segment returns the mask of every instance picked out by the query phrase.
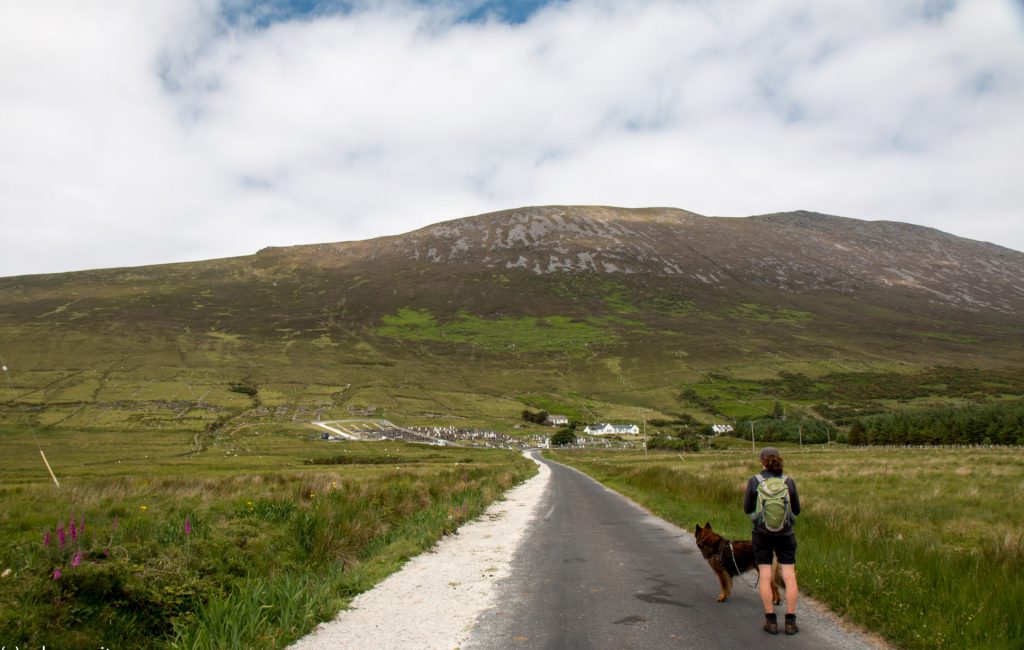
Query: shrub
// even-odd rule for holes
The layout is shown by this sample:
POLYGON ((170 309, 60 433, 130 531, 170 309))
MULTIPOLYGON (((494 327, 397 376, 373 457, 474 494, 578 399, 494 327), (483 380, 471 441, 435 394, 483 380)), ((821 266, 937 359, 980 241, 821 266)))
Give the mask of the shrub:
POLYGON ((550 445, 558 447, 574 445, 576 443, 577 437, 575 431, 570 428, 563 428, 550 437, 550 445))

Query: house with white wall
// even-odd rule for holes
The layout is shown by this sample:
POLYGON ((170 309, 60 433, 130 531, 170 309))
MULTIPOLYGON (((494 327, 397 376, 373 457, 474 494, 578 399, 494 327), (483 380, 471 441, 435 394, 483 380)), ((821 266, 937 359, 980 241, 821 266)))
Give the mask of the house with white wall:
POLYGON ((584 428, 584 433, 593 435, 634 434, 640 434, 640 428, 634 424, 622 424, 600 423, 598 424, 590 425, 584 428))

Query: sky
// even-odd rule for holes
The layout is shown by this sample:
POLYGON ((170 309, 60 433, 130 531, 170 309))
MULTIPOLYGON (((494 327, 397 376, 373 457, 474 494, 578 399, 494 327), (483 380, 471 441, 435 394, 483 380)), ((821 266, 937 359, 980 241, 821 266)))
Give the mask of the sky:
POLYGON ((742 216, 801 209, 869 220, 903 221, 1024 251, 1024 8, 1022 0, 552 0, 264 0, 49 0, 0 2, 0 277, 242 256, 272 246, 357 240, 402 233, 445 220, 527 205, 571 204, 676 207, 711 216, 742 216))

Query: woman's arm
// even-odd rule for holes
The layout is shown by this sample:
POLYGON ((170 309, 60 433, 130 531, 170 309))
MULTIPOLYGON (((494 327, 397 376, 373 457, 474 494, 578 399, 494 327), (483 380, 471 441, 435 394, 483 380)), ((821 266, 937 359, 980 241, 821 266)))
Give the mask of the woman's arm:
POLYGON ((744 512, 749 515, 754 512, 756 505, 756 499, 757 481, 755 477, 751 477, 748 481, 744 497, 744 512))

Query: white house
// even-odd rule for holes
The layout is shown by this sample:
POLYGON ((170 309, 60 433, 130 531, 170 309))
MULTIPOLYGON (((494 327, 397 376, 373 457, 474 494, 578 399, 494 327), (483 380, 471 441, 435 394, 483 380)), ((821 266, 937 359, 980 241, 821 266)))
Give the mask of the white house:
POLYGON ((545 422, 545 424, 552 426, 561 426, 568 425, 569 421, 568 416, 562 415, 549 414, 545 422))
POLYGON ((712 430, 714 434, 718 434, 729 433, 733 431, 733 427, 728 424, 712 424, 712 430))
POLYGON ((584 433, 595 435, 626 434, 640 434, 640 428, 634 424, 619 424, 601 423, 588 426, 584 428, 584 433))

